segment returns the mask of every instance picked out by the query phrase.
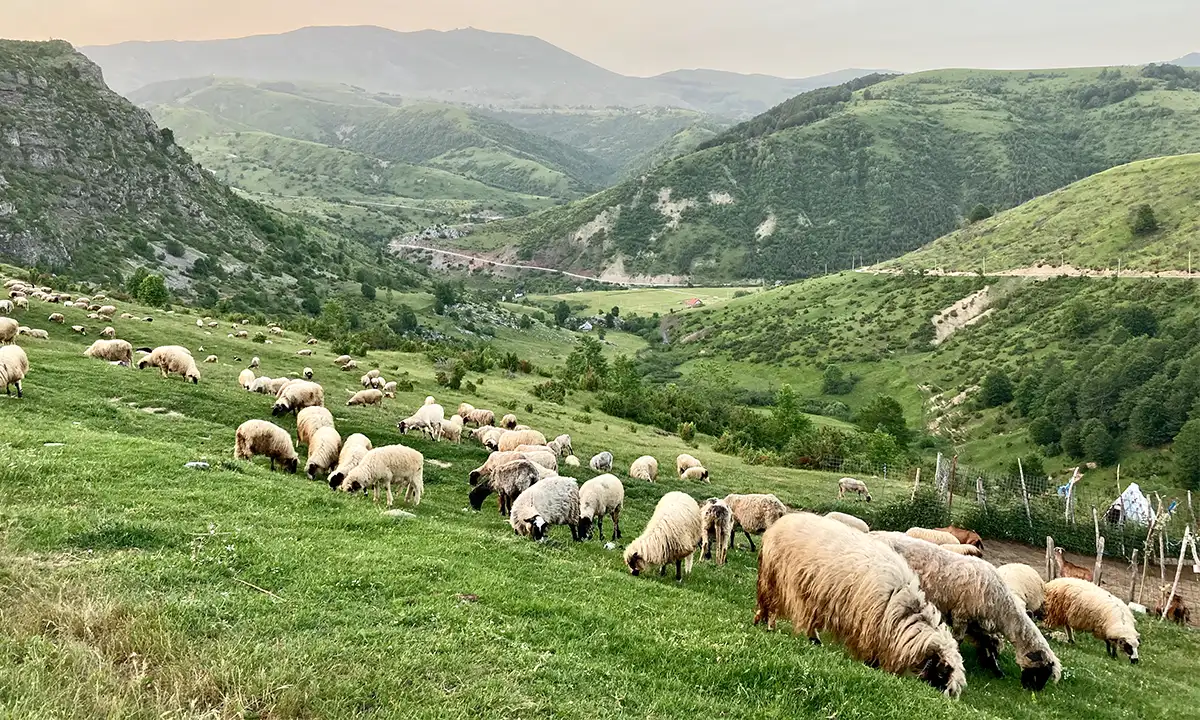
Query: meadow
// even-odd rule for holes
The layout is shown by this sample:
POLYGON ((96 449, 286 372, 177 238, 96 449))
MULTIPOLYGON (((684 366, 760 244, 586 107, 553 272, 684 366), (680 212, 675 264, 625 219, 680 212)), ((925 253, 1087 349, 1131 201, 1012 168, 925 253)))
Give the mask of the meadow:
MULTIPOLYGON (((345 408, 358 374, 337 372, 323 343, 311 359, 295 356, 305 338, 291 333, 269 345, 227 338, 228 323, 209 331, 195 326, 196 315, 117 305, 155 322, 115 320, 118 335, 138 346, 176 343, 220 358, 198 386, 81 357, 99 327, 69 308, 65 327, 44 322, 51 307, 36 302, 22 323, 50 330, 50 341, 19 340, 32 361, 23 399, 0 398, 0 716, 17 718, 412 717, 601 717, 1076 718, 1183 717, 1200 702, 1200 690, 1190 678, 1200 669, 1197 633, 1142 618, 1142 662, 1136 666, 1108 659, 1100 642, 1084 636, 1073 647, 1051 640, 1065 667, 1063 681, 1036 695, 1021 690, 1011 652, 1003 656, 1006 679, 982 675, 967 652, 969 688, 956 703, 915 680, 894 677, 854 662, 833 642, 817 648, 800 639, 752 627, 756 559, 742 541, 725 568, 701 562, 682 585, 655 576, 634 578, 602 542, 573 543, 563 527, 542 545, 515 537, 490 500, 478 514, 467 509, 467 473, 486 458, 479 446, 400 438, 394 425, 432 393, 448 409, 462 401, 508 413, 547 433, 570 432, 579 457, 612 450, 619 473, 641 453, 658 456, 664 470, 657 485, 629 482, 622 522, 626 542, 637 536, 661 494, 679 488, 700 499, 733 491, 773 491, 791 506, 831 508, 837 476, 745 465, 711 451, 708 437, 691 449, 679 437, 602 415, 582 392, 560 407, 537 401, 528 392, 536 376, 468 375, 479 389, 471 395, 434 386, 431 362, 422 355, 374 352, 359 362, 393 379, 407 372, 417 385, 380 408, 345 408), (426 499, 401 519, 385 516, 368 499, 331 492, 325 484, 231 460, 235 426, 252 417, 270 419, 270 398, 241 391, 235 375, 257 354, 263 375, 280 376, 313 366, 343 435, 364 431, 378 445, 402 441, 442 464, 426 463, 426 499), (713 473, 712 485, 685 485, 669 476, 674 456, 686 450, 702 456, 713 473), (76 322, 90 326, 89 338, 69 333, 76 322), (211 463, 207 471, 184 467, 191 460, 211 463)), ((907 495, 907 483, 870 480, 876 504, 907 495)))

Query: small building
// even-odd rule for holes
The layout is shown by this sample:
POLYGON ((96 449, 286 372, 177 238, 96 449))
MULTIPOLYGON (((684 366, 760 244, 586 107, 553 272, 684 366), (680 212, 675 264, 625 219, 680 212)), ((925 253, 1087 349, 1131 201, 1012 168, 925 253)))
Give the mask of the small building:
POLYGON ((685 301, 685 306, 689 308, 699 308, 704 306, 703 301, 698 298, 690 298, 685 301))

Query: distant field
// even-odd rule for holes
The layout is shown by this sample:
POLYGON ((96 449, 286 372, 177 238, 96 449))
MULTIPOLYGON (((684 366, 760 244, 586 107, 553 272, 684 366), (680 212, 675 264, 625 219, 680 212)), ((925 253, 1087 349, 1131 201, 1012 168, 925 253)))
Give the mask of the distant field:
POLYGON ((585 304, 589 312, 597 314, 607 312, 616 305, 624 312, 633 312, 645 317, 654 313, 667 314, 673 310, 678 312, 688 309, 685 303, 688 299, 699 298, 706 306, 719 305, 732 299, 737 292, 753 293, 762 290, 758 286, 741 287, 655 288, 567 293, 550 297, 555 300, 565 300, 571 304, 585 304))

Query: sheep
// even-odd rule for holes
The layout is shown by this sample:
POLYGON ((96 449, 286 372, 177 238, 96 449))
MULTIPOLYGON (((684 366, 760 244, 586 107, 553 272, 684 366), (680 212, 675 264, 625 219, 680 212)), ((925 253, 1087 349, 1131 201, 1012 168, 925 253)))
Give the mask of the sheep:
POLYGON ((523 445, 539 445, 544 446, 547 442, 545 436, 541 433, 537 431, 522 431, 510 430, 505 432, 498 438, 497 449, 501 451, 506 451, 514 449, 518 446, 523 445))
POLYGON ((374 488, 373 501, 378 502, 380 482, 386 482, 386 501, 389 508, 394 504, 392 483, 400 483, 404 488, 404 500, 415 506, 419 505, 424 490, 423 477, 423 455, 417 451, 402 445, 390 445, 369 450, 355 467, 346 474, 339 488, 346 492, 356 492, 361 489, 374 488))
POLYGON ((48 317, 48 321, 59 324, 65 324, 65 316, 60 313, 53 313, 48 317))
POLYGON ((116 337, 116 332, 114 328, 110 326, 106 326, 100 333, 100 337, 107 339, 112 339, 116 337))
POLYGON ((513 414, 510 413, 503 416, 501 420, 500 427, 512 430, 515 429, 518 423, 517 417, 513 414))
POLYGON ((950 697, 957 697, 967 684, 962 657, 950 630, 942 625, 940 613, 923 595, 917 577, 904 560, 884 544, 837 521, 807 513, 796 513, 780 519, 764 534, 757 579, 757 599, 754 624, 764 623, 772 630, 779 615, 791 622, 795 633, 804 633, 817 644, 821 630, 829 630, 859 660, 897 675, 911 672, 950 697))
POLYGON ((29 371, 29 364, 27 355, 21 347, 14 344, 0 347, 0 382, 4 383, 6 395, 11 396, 11 387, 15 386, 18 399, 23 398, 23 386, 22 381, 29 371))
POLYGON ((960 543, 954 535, 946 532, 918 527, 912 527, 904 533, 910 537, 937 545, 956 545, 960 543))
POLYGON ((701 555, 703 559, 712 559, 716 565, 725 565, 731 538, 733 534, 733 514, 729 506, 721 498, 708 498, 701 507, 702 534, 701 555))
POLYGON ((1064 577, 1081 579, 1089 582, 1093 582, 1093 570, 1072 563, 1066 560, 1061 547, 1056 547, 1054 551, 1054 559, 1057 569, 1057 576, 1064 577))
POLYGON ((203 362, 207 364, 214 364, 218 362, 218 356, 214 355, 208 355, 203 362))
POLYGON ((580 467, 581 465, 579 458, 573 455, 568 455, 564 460, 564 464, 570 467, 580 467))
POLYGON ((867 523, 858 517, 844 513, 834 511, 826 514, 825 517, 835 520, 844 524, 861 532, 866 533, 871 532, 867 523))
POLYGON ((1011 563, 997 567, 997 572, 1012 593, 1022 604, 1025 611, 1034 617, 1041 617, 1044 608, 1045 596, 1044 582, 1038 571, 1028 565, 1019 563, 1011 563))
POLYGON ((370 389, 360 391, 354 394, 346 403, 347 406, 372 405, 381 405, 383 398, 383 393, 378 390, 370 389))
POLYGON ((341 447, 341 436, 331 425, 317 429, 308 440, 306 474, 309 480, 315 480, 319 473, 328 473, 338 460, 341 447))
MULTIPOLYGON (((438 435, 440 439, 445 439, 456 444, 461 443, 461 436, 463 428, 462 419, 457 415, 453 415, 448 419, 444 419, 441 423, 438 429, 438 435)), ((379 392, 377 389, 370 392, 379 392)))
POLYGON ((752 552, 756 550, 751 534, 762 534, 773 524, 788 513, 788 508, 774 494, 728 494, 723 501, 731 508, 736 526, 740 527, 747 538, 752 552))
POLYGON ((47 331, 43 329, 39 329, 33 328, 28 333, 29 337, 37 339, 49 340, 49 335, 47 331))
POLYGON ((624 561, 633 576, 637 576, 649 566, 660 566, 660 575, 665 575, 667 566, 673 562, 676 569, 676 581, 682 583, 684 572, 690 574, 696 549, 702 540, 702 524, 699 506, 691 496, 674 490, 661 498, 641 535, 628 545, 624 553, 624 561))
POLYGON ((546 444, 556 455, 564 457, 573 454, 572 440, 569 434, 563 434, 558 436, 546 444))
POLYGON ((971 530, 950 526, 948 527, 938 528, 938 530, 948 533, 954 536, 960 544, 972 545, 982 551, 984 550, 982 538, 978 534, 971 530))
POLYGON ((343 366, 347 363, 351 362, 352 360, 351 356, 347 355, 340 355, 332 361, 334 365, 343 366))
POLYGON ((477 427, 492 426, 496 420, 493 411, 484 409, 473 409, 469 411, 464 419, 467 422, 475 424, 477 427))
POLYGON ((978 548, 972 545, 960 544, 949 544, 938 546, 942 549, 956 554, 975 557, 982 558, 983 554, 978 548))
POLYGON ((298 445, 309 445, 317 430, 326 427, 335 427, 335 422, 332 414, 328 409, 318 406, 310 406, 299 410, 296 415, 297 441, 298 445))
MULTIPOLYGON (((396 381, 390 381, 384 384, 382 391, 385 397, 395 399, 398 385, 396 381)), ((307 371, 311 373, 311 370, 307 371)))
POLYGON ((297 356, 308 357, 313 355, 313 350, 305 348, 296 352, 297 356))
POLYGON ((515 459, 496 466, 492 471, 487 481, 477 484, 469 494, 470 505, 476 510, 480 510, 486 497, 495 491, 498 495, 499 512, 503 516, 508 516, 514 500, 522 493, 542 478, 542 468, 527 459, 515 459))
POLYGON ((855 493, 861 500, 864 496, 867 502, 871 502, 871 496, 866 485, 863 481, 848 477, 843 477, 838 482, 838 499, 842 499, 847 492, 855 493))
POLYGON ((1190 620, 1190 611, 1180 594, 1176 592, 1171 598, 1169 607, 1163 608, 1167 605, 1168 598, 1171 594, 1171 585, 1163 585, 1160 589, 1159 599, 1154 611, 1155 616, 1168 619, 1180 625, 1187 625, 1190 620), (1164 609, 1166 613, 1164 617, 1164 609))
POLYGON ((702 463, 692 455, 684 453, 677 456, 676 464, 677 474, 680 478, 688 468, 695 467, 701 467, 702 463))
POLYGON ((0 317, 0 344, 5 344, 14 343, 19 333, 20 324, 17 321, 6 317, 0 317))
POLYGON ((133 350, 132 345, 124 340, 102 340, 94 341, 82 354, 86 357, 131 365, 133 350))
POLYGON ((601 540, 604 536, 603 527, 603 518, 610 515, 613 524, 612 542, 620 539, 619 517, 623 507, 625 493, 623 485, 617 477, 611 474, 603 474, 584 482, 579 491, 580 510, 579 515, 579 539, 591 539, 593 520, 601 540))
POLYGON ((305 367, 302 371, 302 377, 307 380, 311 380, 314 376, 314 372, 311 367, 305 367))
POLYGON ((613 456, 611 452, 604 451, 592 457, 589 463, 589 467, 593 470, 600 472, 611 471, 613 462, 613 456))
POLYGON ((686 468, 680 479, 685 480, 699 482, 710 482, 710 474, 707 469, 699 466, 686 468))
POLYGON ((1001 677, 998 655, 1003 643, 1002 637, 1007 638, 1013 645, 1024 689, 1040 691, 1052 677, 1056 682, 1061 674, 1061 665, 1046 641, 991 564, 977 558, 958 555, 924 541, 901 533, 885 532, 872 534, 900 554, 918 576, 926 597, 942 614, 947 623, 970 638, 977 647, 980 665, 1001 677))
POLYGON ((324 406, 324 394, 323 389, 319 384, 302 380, 295 380, 285 383, 278 392, 277 399, 272 409, 272 414, 277 417, 289 413, 296 413, 303 408, 320 406, 324 406))
POLYGON ((336 467, 328 476, 328 481, 331 488, 335 489, 340 486, 349 472, 355 468, 373 447, 369 437, 360 433, 355 433, 346 438, 343 443, 339 454, 336 467))
POLYGON ((412 429, 420 430, 429 436, 431 440, 436 440, 445 416, 443 406, 436 404, 422 406, 412 415, 396 424, 400 434, 405 434, 412 429))
POLYGON ((1049 628, 1066 627, 1068 642, 1074 644, 1074 630, 1091 631, 1096 639, 1104 640, 1109 656, 1115 658, 1119 649, 1128 655, 1132 664, 1138 663, 1140 638, 1133 615, 1128 606, 1106 590, 1083 579, 1066 577, 1053 580, 1045 584, 1045 612, 1044 623, 1049 628))
POLYGON ((580 513, 580 493, 575 479, 556 476, 541 480, 520 494, 512 503, 509 515, 510 524, 516 534, 541 541, 548 537, 549 529, 555 525, 568 525, 574 542, 581 539, 579 531, 580 513))
POLYGON ((248 365, 248 369, 256 369, 260 367, 261 362, 259 356, 254 356, 248 365))
POLYGON ((238 384, 246 390, 250 390, 256 380, 254 372, 248 369, 243 369, 238 376, 238 384))
POLYGON ((655 482, 658 472, 658 462, 653 456, 641 456, 634 461, 630 466, 629 475, 632 479, 643 480, 651 483, 655 482))
POLYGON ((74 325, 70 327, 73 332, 80 335, 87 335, 87 327, 80 325, 74 325))
POLYGON ((161 346, 153 349, 150 354, 139 359, 136 366, 139 370, 149 367, 157 367, 160 371, 163 378, 167 378, 172 373, 177 373, 196 385, 200 380, 200 374, 193 357, 188 349, 180 346, 161 346))
POLYGON ((271 471, 278 460, 286 471, 293 474, 297 471, 298 457, 288 432, 275 424, 262 420, 252 419, 243 423, 236 429, 234 460, 249 460, 255 455, 265 455, 271 459, 271 471))

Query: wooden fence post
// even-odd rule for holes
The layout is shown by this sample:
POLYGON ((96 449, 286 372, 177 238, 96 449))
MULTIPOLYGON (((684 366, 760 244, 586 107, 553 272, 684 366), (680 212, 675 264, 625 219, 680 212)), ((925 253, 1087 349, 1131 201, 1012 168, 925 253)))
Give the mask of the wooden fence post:
POLYGON ((1093 581, 1098 587, 1100 584, 1101 575, 1102 571, 1105 543, 1105 537, 1100 537, 1097 542, 1097 553, 1093 573, 1093 581))
POLYGON ((1031 531, 1033 527, 1030 509, 1029 500, 1025 478, 1023 470, 1023 466, 1020 458, 1018 458, 1018 464, 1022 495, 1024 505, 1028 523, 1031 531))
POLYGON ((1138 550, 1134 549, 1132 552, 1132 556, 1130 566, 1130 587, 1129 589, 1127 603, 1132 603, 1134 599, 1137 582, 1138 556, 1138 550))
POLYGON ((1170 593, 1163 607, 1161 619, 1165 619, 1171 603, 1178 589, 1184 558, 1189 543, 1193 542, 1191 535, 1190 526, 1186 526, 1185 532, 1181 546, 1179 560, 1170 593))
POLYGON ((1047 582, 1056 579, 1057 575, 1057 567, 1055 561, 1054 554, 1055 544, 1052 536, 1046 536, 1046 574, 1047 582))

